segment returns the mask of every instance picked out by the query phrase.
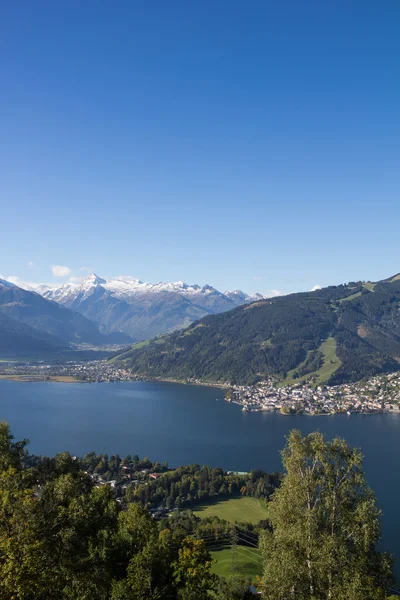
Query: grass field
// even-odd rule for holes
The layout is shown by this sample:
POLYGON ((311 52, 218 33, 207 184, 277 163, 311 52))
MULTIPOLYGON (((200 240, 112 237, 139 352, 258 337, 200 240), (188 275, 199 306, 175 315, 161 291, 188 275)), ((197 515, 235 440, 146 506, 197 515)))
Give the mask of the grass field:
POLYGON ((287 377, 278 386, 291 385, 297 383, 302 383, 308 380, 312 377, 315 386, 326 383, 334 372, 342 365, 341 360, 337 357, 336 352, 337 345, 335 338, 329 337, 319 346, 318 350, 323 354, 324 360, 323 365, 316 371, 307 374, 301 377, 294 379, 293 376, 298 369, 305 364, 305 361, 292 370, 287 373, 287 377))
POLYGON ((212 559, 216 561, 212 566, 212 570, 216 575, 228 578, 232 577, 234 574, 249 577, 255 580, 257 575, 258 576, 262 574, 262 557, 258 548, 250 548, 243 546, 236 546, 235 571, 232 570, 232 551, 230 547, 222 550, 211 552, 212 559))
POLYGON ((337 345, 335 339, 330 337, 322 343, 319 349, 324 355, 324 363, 320 369, 316 372, 317 376, 317 385, 322 384, 328 381, 331 376, 341 365, 341 360, 337 357, 336 352, 337 345))
POLYGON ((255 498, 243 496, 239 498, 232 498, 221 500, 211 503, 202 504, 194 507, 193 512, 200 517, 204 517, 216 516, 227 521, 234 523, 235 521, 256 524, 261 520, 266 519, 267 510, 265 503, 255 498))

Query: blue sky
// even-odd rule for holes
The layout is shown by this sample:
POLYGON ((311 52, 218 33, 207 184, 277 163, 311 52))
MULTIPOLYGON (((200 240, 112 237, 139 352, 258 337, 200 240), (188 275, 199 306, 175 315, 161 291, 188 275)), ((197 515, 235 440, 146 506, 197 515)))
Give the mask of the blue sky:
POLYGON ((273 289, 289 292, 356 279, 380 279, 400 271, 400 109, 400 4, 397 0, 375 1, 210 1, 84 1, 23 1, 3 3, 0 8, 0 274, 32 281, 65 281, 92 271, 105 276, 131 275, 147 281, 175 280, 262 292, 273 289), (63 276, 52 276, 53 265, 69 268, 63 276))

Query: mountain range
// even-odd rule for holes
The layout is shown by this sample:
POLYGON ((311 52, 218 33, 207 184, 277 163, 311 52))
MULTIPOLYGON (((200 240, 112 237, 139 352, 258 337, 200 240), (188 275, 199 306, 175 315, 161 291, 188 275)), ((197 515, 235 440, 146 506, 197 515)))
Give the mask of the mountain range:
POLYGON ((250 296, 240 290, 221 292, 211 286, 189 285, 183 282, 150 284, 130 277, 121 277, 114 279, 105 279, 92 274, 79 283, 66 283, 56 288, 40 285, 33 289, 42 295, 46 300, 50 300, 79 313, 95 323, 103 334, 124 333, 134 341, 140 341, 184 327, 206 315, 216 314, 230 310, 240 305, 247 304, 263 298, 261 294, 250 296))
POLYGON ((44 352, 49 353, 82 345, 101 346, 113 344, 125 345, 131 340, 128 336, 121 334, 106 335, 100 332, 97 325, 79 313, 64 307, 57 303, 47 299, 35 292, 23 289, 7 281, 0 279, 0 354, 8 356, 32 355, 44 352))
POLYGON ((282 383, 310 382, 316 385, 325 383, 336 384, 358 380, 364 377, 400 369, 400 274, 378 282, 354 282, 307 292, 260 300, 217 315, 206 316, 185 329, 148 342, 134 345, 129 351, 120 354, 113 359, 124 364, 136 374, 151 378, 210 381, 249 384, 271 377, 282 383))

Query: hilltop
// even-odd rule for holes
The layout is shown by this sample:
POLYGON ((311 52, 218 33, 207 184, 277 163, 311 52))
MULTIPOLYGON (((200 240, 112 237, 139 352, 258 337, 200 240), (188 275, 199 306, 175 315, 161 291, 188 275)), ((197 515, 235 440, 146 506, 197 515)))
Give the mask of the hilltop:
POLYGON ((359 380, 363 377, 400 370, 400 274, 378 282, 352 282, 319 290, 257 301, 222 314, 208 316, 194 323, 187 329, 134 346, 127 352, 117 355, 114 360, 122 362, 136 374, 153 378, 169 378, 250 384, 271 377, 286 383, 310 381, 334 384, 359 380))

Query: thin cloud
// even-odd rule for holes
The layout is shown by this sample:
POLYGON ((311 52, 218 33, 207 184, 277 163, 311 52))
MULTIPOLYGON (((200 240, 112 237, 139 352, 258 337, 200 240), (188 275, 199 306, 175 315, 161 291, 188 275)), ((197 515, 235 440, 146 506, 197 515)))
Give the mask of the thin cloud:
POLYGON ((46 286, 51 287, 52 284, 40 284, 36 282, 28 281, 26 281, 17 276, 13 275, 9 275, 7 278, 3 278, 21 288, 30 291, 37 291, 35 290, 43 285, 46 286))
POLYGON ((34 262, 32 261, 28 261, 27 266, 31 268, 32 268, 36 266, 34 262))
POLYGON ((262 277, 260 276, 254 276, 251 278, 255 281, 259 281, 262 280, 262 277))
POLYGON ((53 276, 58 277, 65 277, 71 274, 72 272, 70 268, 66 266, 55 265, 51 265, 51 269, 53 276))
POLYGON ((30 284, 27 282, 25 282, 18 277, 19 276, 10 275, 6 278, 5 278, 7 281, 25 289, 25 286, 29 286, 30 284))

